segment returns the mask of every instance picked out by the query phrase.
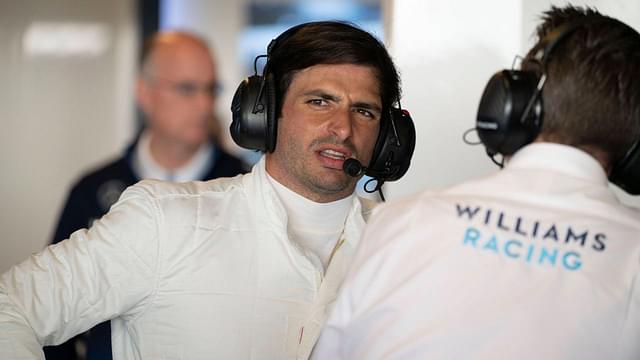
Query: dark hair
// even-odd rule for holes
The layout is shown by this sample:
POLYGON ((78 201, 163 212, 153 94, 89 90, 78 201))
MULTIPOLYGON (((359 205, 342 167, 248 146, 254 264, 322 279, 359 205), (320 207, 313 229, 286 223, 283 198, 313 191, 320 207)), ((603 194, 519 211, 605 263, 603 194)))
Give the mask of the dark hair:
POLYGON ((577 28, 559 42, 547 56, 546 68, 547 80, 542 91, 544 118, 541 132, 548 140, 585 149, 595 148, 605 152, 610 165, 626 153, 634 141, 640 137, 640 34, 620 21, 603 15, 594 9, 568 6, 562 8, 553 7, 542 15, 543 22, 537 28, 538 43, 530 51, 523 64, 523 68, 541 70, 535 59, 535 54, 543 46, 545 37, 560 26, 578 24, 577 28))
POLYGON ((400 97, 400 80, 396 69, 386 49, 382 43, 369 33, 348 23, 335 21, 322 21, 301 24, 286 31, 274 40, 273 46, 270 45, 267 71, 274 76, 276 86, 277 112, 279 114, 282 102, 295 73, 300 70, 319 64, 352 64, 369 66, 373 67, 376 71, 380 86, 381 101, 384 111, 388 110, 400 97))

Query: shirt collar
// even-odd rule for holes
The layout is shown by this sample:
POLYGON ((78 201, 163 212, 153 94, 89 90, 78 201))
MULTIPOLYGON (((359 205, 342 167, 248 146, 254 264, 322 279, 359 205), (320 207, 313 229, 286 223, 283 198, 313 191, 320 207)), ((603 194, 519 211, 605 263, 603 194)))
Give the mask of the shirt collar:
POLYGON ((200 146, 200 147, 191 159, 183 166, 172 171, 164 168, 153 159, 150 148, 151 139, 151 135, 147 129, 141 134, 137 145, 134 150, 132 164, 136 173, 139 174, 141 179, 155 179, 169 181, 184 182, 202 179, 211 165, 214 158, 214 150, 211 144, 208 142, 200 146))
POLYGON ((563 173, 569 176, 584 179, 607 186, 608 182, 607 176, 601 164, 592 156, 584 151, 574 147, 560 144, 552 143, 537 142, 528 145, 516 152, 511 159, 507 162, 505 167, 511 169, 525 169, 536 168, 559 173, 563 173))
MULTIPOLYGON (((256 199, 260 199, 265 205, 264 210, 260 207, 254 207, 260 212, 265 211, 260 218, 263 221, 269 222, 286 231, 288 220, 287 212, 273 186, 267 177, 265 155, 252 167, 252 176, 244 176, 245 185, 249 190, 248 196, 256 199)), ((354 247, 358 244, 359 237, 365 222, 365 218, 370 214, 375 202, 360 198, 356 195, 349 197, 351 203, 344 232, 347 247, 354 247)))
POLYGON ((318 203, 298 194, 276 180, 267 173, 267 177, 283 204, 288 214, 290 225, 303 228, 307 228, 320 231, 328 231, 331 229, 342 228, 344 224, 344 220, 349 212, 351 206, 353 194, 345 198, 335 201, 327 203, 318 203))

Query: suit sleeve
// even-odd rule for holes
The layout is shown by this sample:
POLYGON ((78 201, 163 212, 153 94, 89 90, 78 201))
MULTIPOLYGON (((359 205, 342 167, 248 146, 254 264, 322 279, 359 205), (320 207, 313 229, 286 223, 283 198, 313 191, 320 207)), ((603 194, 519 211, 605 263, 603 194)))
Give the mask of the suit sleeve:
POLYGON ((80 333, 103 321, 117 317, 131 318, 142 312, 157 288, 158 224, 162 216, 156 201, 151 196, 144 185, 136 185, 125 192, 118 203, 101 219, 95 222, 90 230, 82 229, 73 233, 69 239, 48 247, 0 276, 0 359, 23 359, 43 358, 41 346, 61 343, 76 334, 80 333))

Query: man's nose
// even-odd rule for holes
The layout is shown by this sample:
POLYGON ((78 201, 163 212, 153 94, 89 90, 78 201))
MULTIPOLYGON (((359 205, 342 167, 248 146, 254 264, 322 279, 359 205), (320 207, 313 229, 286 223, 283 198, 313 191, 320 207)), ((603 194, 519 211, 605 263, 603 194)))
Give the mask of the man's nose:
POLYGON ((348 108, 346 109, 340 109, 334 113, 329 123, 328 127, 330 132, 334 135, 340 140, 343 141, 349 138, 352 134, 352 130, 353 112, 348 108))

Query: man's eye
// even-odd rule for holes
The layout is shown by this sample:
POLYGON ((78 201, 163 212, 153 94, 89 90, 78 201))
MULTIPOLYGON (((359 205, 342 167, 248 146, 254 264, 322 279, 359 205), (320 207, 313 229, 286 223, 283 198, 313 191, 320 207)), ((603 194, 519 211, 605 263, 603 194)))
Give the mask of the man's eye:
POLYGON ((359 108, 360 109, 356 109, 356 111, 357 113, 362 115, 366 117, 374 119, 375 118, 375 114, 370 111, 365 109, 359 108))
POLYGON ((222 85, 216 82, 215 82, 208 85, 207 84, 206 90, 207 94, 208 94, 213 97, 217 96, 221 93, 222 89, 222 85))
POLYGON ((178 93, 185 96, 192 96, 196 94, 198 90, 198 88, 195 84, 189 83, 178 83, 175 88, 178 93))
POLYGON ((311 99, 306 103, 316 106, 325 106, 327 105, 327 101, 323 99, 311 99))

